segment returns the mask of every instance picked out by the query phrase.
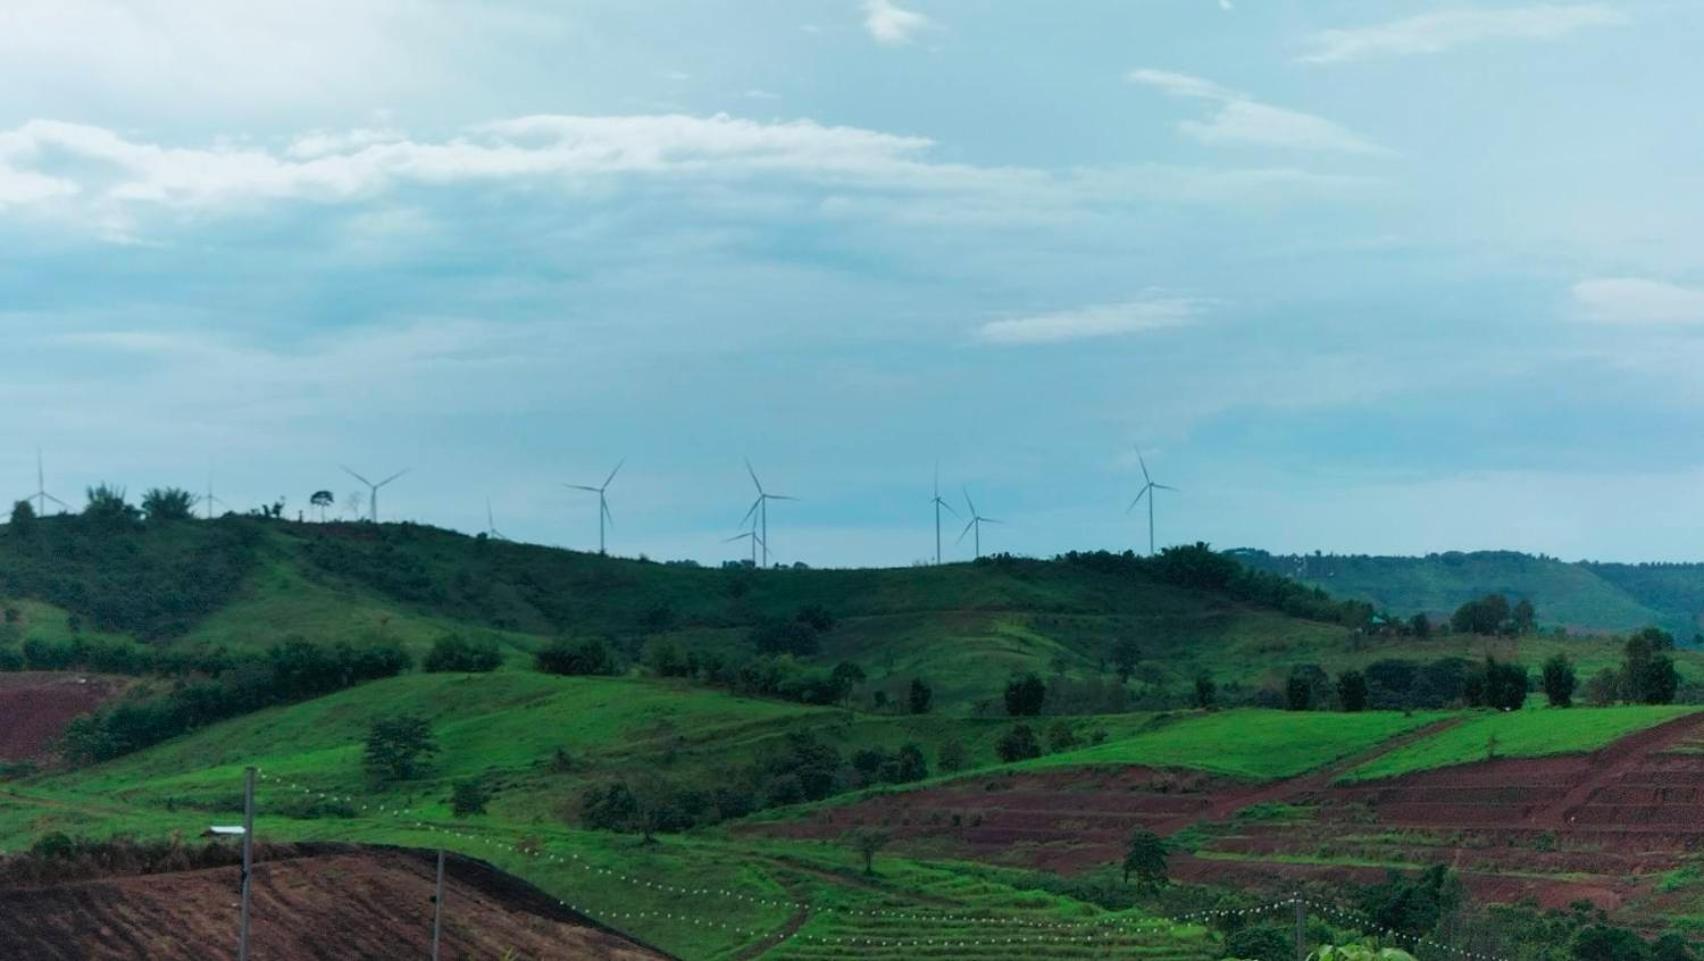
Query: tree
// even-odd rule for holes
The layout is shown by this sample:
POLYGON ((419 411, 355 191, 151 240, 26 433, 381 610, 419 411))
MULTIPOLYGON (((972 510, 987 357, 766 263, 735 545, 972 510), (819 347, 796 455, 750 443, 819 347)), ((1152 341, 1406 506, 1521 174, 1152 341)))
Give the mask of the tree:
POLYGON ((1484 705, 1501 710, 1518 710, 1523 706, 1528 692, 1529 679, 1527 669, 1519 664, 1498 662, 1495 658, 1487 656, 1483 672, 1480 698, 1484 705))
POLYGON ((1365 676, 1360 671, 1349 670, 1340 674, 1337 683, 1338 698, 1343 711, 1354 713, 1364 711, 1368 701, 1368 686, 1365 676))
POLYGON ((1196 677, 1194 686, 1195 706, 1202 710, 1210 710, 1215 706, 1217 690, 1216 684, 1209 673, 1203 672, 1196 677))
POLYGON ((831 673, 830 680, 835 690, 839 696, 835 699, 842 702, 847 701, 858 686, 866 681, 866 675, 863 669, 855 663, 847 661, 842 661, 835 666, 831 673))
POLYGON ((1134 874, 1138 888, 1150 892, 1159 890, 1168 884, 1168 853, 1164 842, 1157 834, 1147 830, 1137 830, 1130 837, 1122 865, 1124 882, 1129 885, 1134 874))
POLYGON ((320 513, 320 519, 322 523, 326 520, 326 511, 335 505, 335 496, 330 490, 317 490, 309 498, 310 505, 318 508, 320 513))
POLYGON ((1576 931, 1571 947, 1572 957, 1578 961, 1643 961, 1649 957, 1649 949, 1641 937, 1632 931, 1599 923, 1595 923, 1576 931))
POLYGON ((1653 628, 1648 628, 1629 638, 1624 647, 1624 664, 1622 672, 1622 695, 1629 702, 1648 704, 1666 704, 1673 702, 1678 686, 1678 676, 1673 659, 1667 655, 1657 653, 1665 642, 1670 649, 1673 644, 1672 636, 1653 628))
POLYGON ((1134 639, 1127 637, 1119 638, 1114 644, 1111 653, 1114 667, 1121 684, 1127 684, 1141 658, 1140 648, 1134 639))
POLYGON ((863 858, 866 876, 874 876, 873 861, 877 853, 891 841, 891 835, 878 829, 865 827, 848 832, 846 838, 849 845, 863 858))
POLYGON ((1004 694, 1004 700, 1008 716, 1034 716, 1040 714, 1046 698, 1047 688, 1041 678, 1032 672, 1010 680, 1006 686, 1004 694))
POLYGON ((480 778, 470 778, 458 781, 453 785, 451 801, 452 812, 455 817, 466 817, 485 813, 487 805, 492 797, 492 793, 480 778))
POLYGON ((141 512, 149 523, 186 520, 193 518, 193 511, 197 498, 187 490, 175 487, 151 488, 144 493, 141 503, 141 512))
POLYGON ((1331 946, 1327 945, 1318 949, 1309 956, 1308 961, 1416 961, 1413 955, 1396 948, 1378 948, 1360 945, 1331 946))
POLYGON ((938 751, 937 767, 943 772, 949 773, 958 771, 964 768, 967 762, 967 750, 963 742, 956 738, 950 738, 942 743, 938 751))
POLYGON ((397 781, 413 779, 421 774, 428 759, 439 751, 428 721, 416 714, 374 720, 365 739, 363 765, 368 774, 381 781, 397 781))
POLYGON ((37 517, 35 510, 28 500, 19 500, 14 503, 10 516, 9 533, 14 536, 27 536, 34 530, 37 517))
POLYGON ((1578 685, 1578 678, 1572 663, 1565 654, 1558 653, 1546 661, 1542 670, 1541 686, 1551 707, 1566 708, 1572 705, 1574 693, 1578 685))
POLYGON ((1604 667, 1587 681, 1584 692, 1587 702, 1594 706, 1607 706, 1614 703, 1619 698, 1622 682, 1621 675, 1612 668, 1604 667))
POLYGON ((1410 632, 1416 637, 1422 639, 1428 638, 1431 633, 1431 621, 1424 612, 1414 614, 1408 623, 1410 632))
POLYGON ((761 653, 768 654, 789 653, 799 657, 808 657, 817 653, 820 645, 817 629, 809 622, 800 617, 786 620, 766 620, 752 627, 748 635, 749 642, 761 653))
POLYGON ((930 685, 921 678, 913 678, 910 684, 908 692, 908 705, 911 714, 925 714, 930 711, 933 693, 930 685))
POLYGON ((1521 635, 1532 633, 1536 628, 1536 609, 1529 599, 1522 598, 1514 606, 1510 614, 1511 624, 1514 633, 1521 635))
POLYGON ((1286 929, 1271 925, 1259 925, 1240 929, 1230 933, 1225 938, 1224 947, 1227 957, 1251 961, 1294 961, 1295 954, 1293 933, 1286 929))
POLYGON ((1458 632, 1482 635, 1494 635, 1502 633, 1511 628, 1510 607, 1506 597, 1500 594, 1491 594, 1480 599, 1463 603, 1451 617, 1452 627, 1458 632))
POLYGON ((1306 711, 1311 708, 1312 700, 1312 685, 1304 678, 1293 674, 1287 679, 1285 691, 1286 709, 1292 711, 1306 711))
POLYGON ((1004 734, 997 743, 996 751, 1002 761, 1008 763, 1035 758, 1041 755, 1041 746, 1033 730, 1027 725, 1019 723, 1015 725, 1004 734))
POLYGON ((607 675, 615 673, 615 660, 607 645, 597 638, 575 641, 561 637, 535 653, 535 665, 539 670, 547 673, 572 676, 607 675))
POLYGON ((103 527, 121 527, 135 522, 139 516, 137 508, 127 502, 125 488, 104 483, 86 489, 86 504, 82 512, 82 517, 103 527))

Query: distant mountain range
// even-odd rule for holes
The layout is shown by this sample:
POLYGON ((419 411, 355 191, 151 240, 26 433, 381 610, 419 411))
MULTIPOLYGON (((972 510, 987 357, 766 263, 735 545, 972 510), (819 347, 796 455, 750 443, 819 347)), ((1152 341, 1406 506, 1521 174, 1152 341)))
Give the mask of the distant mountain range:
POLYGON ((1445 617, 1466 601, 1494 592, 1529 600, 1537 607, 1541 624, 1582 632, 1619 632, 1657 624, 1686 644, 1704 629, 1704 563, 1661 563, 1633 564, 1560 561, 1554 558, 1507 551, 1451 552, 1415 557, 1322 554, 1274 554, 1258 549, 1239 549, 1228 552, 1251 567, 1282 574, 1322 588, 1335 597, 1361 599, 1403 616, 1418 612, 1445 617))

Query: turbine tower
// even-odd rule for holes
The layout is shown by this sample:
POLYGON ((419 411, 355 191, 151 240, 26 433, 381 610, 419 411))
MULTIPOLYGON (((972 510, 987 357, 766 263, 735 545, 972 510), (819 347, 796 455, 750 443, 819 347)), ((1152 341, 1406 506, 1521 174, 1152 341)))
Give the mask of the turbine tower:
POLYGON ((960 516, 954 508, 941 497, 939 489, 939 473, 937 464, 934 482, 934 494, 931 502, 934 508, 935 530, 935 562, 938 567, 942 562, 941 512, 943 508, 956 517, 960 516))
POLYGON ((400 471, 375 484, 347 466, 342 466, 343 471, 369 487, 369 503, 370 521, 376 524, 378 520, 378 491, 399 478, 410 472, 411 468, 400 471))
POLYGON ((37 453, 38 478, 37 491, 32 493, 26 500, 33 499, 38 501, 37 516, 45 516, 45 503, 50 500, 61 507, 64 511, 69 511, 69 505, 46 490, 45 483, 45 477, 42 454, 38 446, 37 453))
POLYGON ((1154 482, 1146 467, 1144 459, 1138 449, 1138 457, 1144 477, 1144 485, 1127 509, 1127 514, 1134 510, 1144 497, 1147 497, 1150 540, 1150 556, 1155 555, 1155 533, 1154 504, 1156 497, 1155 491, 1163 490, 1176 492, 1177 488, 1154 482))
POLYGON ((509 539, 495 528, 493 511, 491 499, 487 497, 487 506, 488 526, 486 532, 487 536, 492 539, 506 541, 509 539))
POLYGON ((1003 522, 980 515, 971 498, 966 488, 964 494, 971 517, 957 541, 961 543, 965 536, 974 531, 975 557, 980 560, 980 530, 983 523, 999 524, 1003 522))
POLYGON ((607 489, 621 469, 624 464, 624 458, 612 470, 602 485, 594 487, 586 485, 568 484, 562 485, 570 489, 596 493, 599 501, 599 555, 606 554, 606 522, 613 527, 613 517, 607 503, 607 489))
POLYGON ((754 522, 754 531, 757 531, 762 550, 763 566, 768 567, 770 554, 768 543, 767 518, 767 503, 772 500, 794 501, 798 498, 785 495, 768 493, 765 489, 747 458, 746 466, 758 494, 741 523, 741 527, 748 521, 754 522))
POLYGON ((213 520, 214 505, 228 506, 220 499, 215 496, 213 488, 213 473, 210 468, 207 484, 207 491, 200 499, 206 506, 206 519, 213 520))

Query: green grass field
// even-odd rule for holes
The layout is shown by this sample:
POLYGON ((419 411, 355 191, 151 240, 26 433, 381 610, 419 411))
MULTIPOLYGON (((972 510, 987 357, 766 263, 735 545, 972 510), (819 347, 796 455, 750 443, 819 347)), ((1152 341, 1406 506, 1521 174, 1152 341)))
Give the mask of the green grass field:
POLYGON ((1448 716, 1442 712, 1405 715, 1394 712, 1343 714, 1257 710, 1236 710, 1189 717, 1155 730, 1021 763, 1019 769, 1036 770, 1077 767, 1137 765, 1205 771, 1248 780, 1270 780, 1295 776, 1369 749, 1389 739, 1448 716))
POLYGON ((1453 727, 1379 757, 1344 774, 1341 780, 1369 780, 1485 760, 1491 757, 1527 758, 1591 752, 1630 734, 1703 709, 1695 706, 1552 709, 1537 708, 1505 713, 1479 712, 1453 727))

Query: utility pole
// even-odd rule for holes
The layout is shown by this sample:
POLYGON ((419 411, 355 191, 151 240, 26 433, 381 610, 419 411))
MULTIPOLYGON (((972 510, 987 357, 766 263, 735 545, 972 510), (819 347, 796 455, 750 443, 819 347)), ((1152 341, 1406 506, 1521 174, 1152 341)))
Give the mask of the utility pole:
POLYGON ((443 905, 444 896, 445 854, 444 850, 440 848, 437 853, 436 882, 434 900, 434 916, 431 947, 431 961, 439 961, 440 951, 443 905))
POLYGON ((1305 903, 1299 890, 1294 896, 1295 914, 1295 941, 1296 961, 1306 961, 1307 956, 1306 945, 1306 910, 1305 903))
POLYGON ((244 777, 244 814, 242 848, 241 896, 238 961, 249 961, 250 912, 254 822, 254 791, 256 772, 255 767, 246 767, 244 777))

